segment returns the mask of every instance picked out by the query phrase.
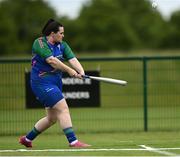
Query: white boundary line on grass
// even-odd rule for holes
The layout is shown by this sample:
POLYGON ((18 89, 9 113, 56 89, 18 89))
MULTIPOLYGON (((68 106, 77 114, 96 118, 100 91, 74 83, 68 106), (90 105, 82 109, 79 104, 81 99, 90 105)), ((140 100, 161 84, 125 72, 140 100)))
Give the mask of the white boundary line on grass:
MULTIPOLYGON (((160 148, 162 149, 150 147, 145 145, 138 145, 143 148, 144 148, 148 151, 158 153, 162 155, 173 156, 178 156, 178 154, 172 153, 164 150, 168 150, 167 149, 163 148, 165 149, 160 148)), ((169 150, 170 150, 169 148, 168 151, 169 150)), ((171 149, 171 150, 172 150, 173 149, 171 149)), ((174 150, 175 150, 175 149, 174 148, 174 150)))
MULTIPOLYGON (((38 156, 38 157, 80 157, 80 156, 38 156)), ((35 157, 35 156, 0 156, 0 157, 35 157)), ((83 157, 107 157, 107 156, 83 156, 83 157)), ((122 156, 108 156, 108 157, 122 157, 122 156)), ((146 157, 154 157, 154 156, 146 156, 146 157)), ((156 156, 156 157, 164 157, 164 156, 156 156)), ((126 156, 126 157, 132 157, 132 156, 126 156)), ((179 156, 175 156, 175 157, 179 157, 179 156)), ((138 156, 135 156, 135 157, 138 157, 138 156)), ((124 156, 123 156, 124 157, 124 156)))
POLYGON ((73 149, 45 149, 37 150, 29 149, 25 149, 9 150, 0 150, 1 154, 3 152, 90 152, 97 151, 95 152, 100 151, 126 151, 133 150, 138 151, 145 150, 146 152, 146 149, 142 148, 131 148, 133 149, 129 148, 121 149, 112 148, 104 149, 106 148, 98 149, 84 149, 80 148, 80 149, 75 148, 73 149))
MULTIPOLYGON (((38 149, 40 150, 32 149, 24 149, 8 150, 0 150, 0 153, 7 152, 90 152, 97 151, 95 152, 102 151, 153 151, 157 153, 160 152, 165 152, 167 150, 180 150, 180 148, 154 148, 143 145, 138 145, 142 147, 143 148, 104 148, 100 149, 102 148, 96 149, 38 149)), ((174 153, 173 155, 175 155, 174 153)), ((171 154, 172 156, 172 153, 171 154)))

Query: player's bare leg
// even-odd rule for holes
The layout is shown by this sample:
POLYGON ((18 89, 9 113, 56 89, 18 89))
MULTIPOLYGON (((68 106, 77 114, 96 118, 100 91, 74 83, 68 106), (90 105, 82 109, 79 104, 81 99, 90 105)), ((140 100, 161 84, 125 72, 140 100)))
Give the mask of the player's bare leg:
POLYGON ((78 141, 72 128, 72 123, 69 110, 67 103, 66 103, 65 99, 63 99, 59 101, 53 108, 56 109, 57 113, 56 116, 57 114, 57 119, 66 136, 68 140, 70 148, 71 147, 86 147, 91 146, 82 142, 78 141))
POLYGON ((39 131, 42 132, 51 126, 56 123, 57 119, 56 113, 55 109, 51 108, 46 108, 46 117, 45 117, 41 119, 35 124, 35 128, 39 131))
POLYGON ((34 140, 40 133, 44 131, 51 126, 57 121, 58 121, 66 136, 69 142, 69 146, 72 147, 86 147, 91 146, 82 142, 78 141, 72 128, 72 124, 69 110, 68 106, 64 98, 57 103, 55 104, 53 108, 46 108, 46 113, 47 113, 46 117, 45 117, 41 119, 36 123, 34 128, 25 136, 20 137, 19 142, 27 147, 32 147, 32 140, 34 140))
POLYGON ((34 128, 25 136, 20 137, 19 142, 20 143, 25 146, 28 147, 32 147, 32 140, 33 140, 42 132, 54 124, 57 120, 56 112, 55 109, 50 108, 46 108, 46 117, 44 117, 41 119, 36 123, 34 128))

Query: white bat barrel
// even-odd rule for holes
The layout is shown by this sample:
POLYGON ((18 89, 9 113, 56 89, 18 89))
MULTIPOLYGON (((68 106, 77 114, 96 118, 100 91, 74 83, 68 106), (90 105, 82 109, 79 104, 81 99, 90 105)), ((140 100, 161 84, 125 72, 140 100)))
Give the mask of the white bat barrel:
POLYGON ((127 83, 127 81, 114 79, 111 78, 99 77, 92 76, 88 76, 88 78, 96 80, 105 82, 110 83, 118 84, 122 85, 126 85, 127 83))

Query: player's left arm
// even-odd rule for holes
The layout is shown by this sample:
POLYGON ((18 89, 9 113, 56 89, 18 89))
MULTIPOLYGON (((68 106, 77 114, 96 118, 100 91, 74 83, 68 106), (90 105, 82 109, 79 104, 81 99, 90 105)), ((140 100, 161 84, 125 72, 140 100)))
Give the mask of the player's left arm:
POLYGON ((75 58, 73 58, 69 60, 68 61, 73 68, 74 69, 81 75, 85 75, 85 74, 84 70, 82 66, 78 60, 78 59, 74 57, 75 58))
POLYGON ((62 43, 64 47, 64 58, 66 58, 73 69, 77 71, 79 73, 79 77, 82 78, 81 76, 84 75, 85 75, 85 74, 84 70, 82 66, 78 60, 75 56, 71 49, 67 43, 63 41, 63 43, 62 43))

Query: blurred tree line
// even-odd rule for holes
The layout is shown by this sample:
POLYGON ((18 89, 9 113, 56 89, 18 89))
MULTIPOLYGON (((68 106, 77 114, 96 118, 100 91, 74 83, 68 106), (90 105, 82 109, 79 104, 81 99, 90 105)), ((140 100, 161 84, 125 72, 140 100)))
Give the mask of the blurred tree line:
POLYGON ((151 8, 151 3, 147 0, 91 0, 81 8, 80 15, 75 19, 69 19, 68 17, 58 16, 54 10, 44 0, 0 0, 0 20, 1 18, 0 27, 0 55, 5 55, 10 54, 14 55, 18 53, 25 54, 30 54, 33 40, 41 35, 41 29, 49 18, 54 18, 62 23, 65 27, 65 40, 68 41, 73 49, 77 51, 103 51, 103 52, 124 50, 141 49, 173 49, 180 48, 180 11, 174 12, 169 20, 164 20, 161 14, 156 10, 151 8))

